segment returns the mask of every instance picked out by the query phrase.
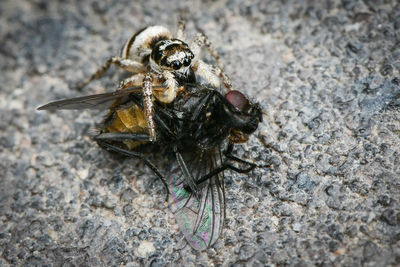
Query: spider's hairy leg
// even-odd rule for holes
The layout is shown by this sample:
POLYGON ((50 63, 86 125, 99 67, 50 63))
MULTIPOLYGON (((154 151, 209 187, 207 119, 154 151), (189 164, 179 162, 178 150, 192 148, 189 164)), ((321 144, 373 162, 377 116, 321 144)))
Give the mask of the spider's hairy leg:
POLYGON ((150 137, 150 141, 155 141, 156 139, 155 126, 153 118, 153 102, 152 95, 153 97, 152 83, 153 79, 150 73, 146 73, 144 78, 143 79, 143 85, 142 83, 143 89, 144 112, 148 124, 150 137))
POLYGON ((145 75, 141 73, 137 73, 121 81, 119 85, 117 90, 123 89, 136 86, 140 86, 143 84, 143 80, 145 76, 145 75))
MULTIPOLYGON (((96 136, 98 137, 94 137, 94 138, 101 147, 107 150, 111 151, 130 157, 137 158, 143 161, 145 165, 147 165, 157 176, 162 182, 163 183, 167 193, 167 198, 165 199, 168 199, 169 193, 169 188, 165 178, 161 173, 156 166, 155 166, 148 160, 144 157, 142 153, 130 150, 125 149, 112 144, 104 140, 102 140, 101 136, 96 136)), ((139 140, 141 140, 143 136, 139 135, 139 140)), ((113 139, 108 137, 108 141, 112 141, 113 139)), ((135 138, 133 134, 132 139, 136 139, 135 138)), ((119 141, 118 137, 116 141, 119 141)))
POLYGON ((176 36, 176 38, 180 40, 184 40, 185 38, 185 33, 184 35, 185 28, 186 24, 185 26, 185 21, 181 19, 178 22, 176 36))
POLYGON ((165 103, 170 103, 175 99, 179 88, 178 89, 178 84, 174 76, 171 72, 165 71, 164 71, 162 75, 165 80, 164 84, 166 88, 167 88, 163 94, 157 96, 159 100, 165 103))
POLYGON ((210 85, 215 88, 220 88, 221 85, 220 78, 218 75, 219 71, 212 66, 208 64, 201 60, 196 60, 192 67, 200 84, 203 84, 210 85))
POLYGON ((227 90, 231 90, 232 88, 232 84, 230 79, 226 74, 224 71, 218 52, 213 48, 211 43, 208 38, 204 33, 198 33, 192 43, 190 47, 191 47, 193 53, 195 54, 195 58, 197 58, 200 52, 201 48, 201 47, 205 46, 209 52, 214 58, 216 60, 217 66, 215 71, 214 71, 216 75, 218 75, 222 80, 227 90))
POLYGON ((98 69, 95 73, 91 75, 89 79, 82 83, 78 84, 77 89, 80 90, 91 82, 92 80, 97 79, 103 76, 106 71, 110 68, 111 64, 113 64, 117 65, 126 70, 132 72, 141 72, 145 67, 142 63, 128 59, 127 59, 120 57, 111 57, 106 61, 102 67, 98 69))

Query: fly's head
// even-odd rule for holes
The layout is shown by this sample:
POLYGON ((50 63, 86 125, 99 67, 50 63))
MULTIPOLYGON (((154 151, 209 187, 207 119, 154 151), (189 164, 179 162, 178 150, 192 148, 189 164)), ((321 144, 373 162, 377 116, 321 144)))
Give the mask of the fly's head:
POLYGON ((247 135, 251 134, 257 129, 258 125, 262 120, 262 113, 261 109, 258 104, 251 103, 241 92, 234 90, 230 90, 225 96, 225 98, 231 105, 226 111, 230 118, 231 130, 231 140, 235 143, 241 143, 247 141, 247 135))
POLYGON ((179 76, 185 76, 189 73, 194 55, 186 43, 178 39, 167 39, 158 41, 152 50, 150 58, 150 65, 151 69, 158 73, 161 73, 165 71, 169 71, 179 76))

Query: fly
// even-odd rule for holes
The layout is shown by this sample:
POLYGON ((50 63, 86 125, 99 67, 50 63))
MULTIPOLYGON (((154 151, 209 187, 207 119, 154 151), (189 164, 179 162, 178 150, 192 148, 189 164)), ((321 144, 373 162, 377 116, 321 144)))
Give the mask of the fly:
MULTIPOLYGON (((174 214, 181 231, 190 245, 197 250, 203 250, 214 244, 222 232, 225 213, 224 171, 228 169, 242 173, 248 172, 257 165, 236 157, 232 153, 234 144, 246 142, 249 135, 255 131, 261 121, 261 110, 257 104, 253 104, 239 91, 231 90, 224 96, 216 89, 195 84, 187 84, 180 91, 174 101, 168 104, 156 100, 154 104, 154 119, 157 130, 157 141, 152 141, 146 127, 138 127, 144 114, 143 95, 140 87, 129 88, 111 93, 100 94, 56 101, 43 106, 38 109, 63 109, 108 108, 109 112, 100 129, 100 133, 94 138, 102 148, 128 156, 141 159, 162 181, 166 188, 170 209, 174 214), (163 147, 170 166, 168 169, 160 170, 151 162, 147 158, 140 148, 144 145, 163 147)), ((163 86, 155 87, 162 91, 163 86)))

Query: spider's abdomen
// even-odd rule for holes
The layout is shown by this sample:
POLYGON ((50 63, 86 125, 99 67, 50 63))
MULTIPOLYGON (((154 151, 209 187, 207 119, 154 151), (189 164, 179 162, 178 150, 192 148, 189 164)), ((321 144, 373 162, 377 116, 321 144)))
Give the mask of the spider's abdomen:
POLYGON ((168 29, 162 26, 149 26, 137 32, 126 42, 121 51, 121 57, 124 58, 129 59, 140 62, 146 65, 148 64, 149 58, 152 51, 155 46, 159 41, 164 40, 171 39, 172 35, 168 29))

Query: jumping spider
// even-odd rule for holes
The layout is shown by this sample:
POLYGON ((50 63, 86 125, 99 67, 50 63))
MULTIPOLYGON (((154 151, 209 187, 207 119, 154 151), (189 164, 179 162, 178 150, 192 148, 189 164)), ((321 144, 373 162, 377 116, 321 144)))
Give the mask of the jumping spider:
POLYGON ((178 88, 186 83, 198 83, 202 85, 209 85, 215 88, 220 88, 222 80, 227 90, 231 90, 231 83, 228 77, 224 73, 220 63, 218 54, 212 49, 207 37, 203 33, 198 33, 190 45, 184 42, 184 22, 179 22, 177 31, 176 38, 173 37, 169 30, 162 26, 151 26, 143 29, 134 34, 125 44, 122 48, 120 56, 110 57, 102 67, 98 70, 86 81, 80 84, 77 88, 82 88, 93 80, 102 77, 111 64, 115 64, 128 71, 135 74, 121 82, 118 89, 122 89, 134 86, 142 86, 144 98, 144 111, 148 126, 151 140, 155 140, 156 136, 153 118, 153 96, 163 103, 169 103, 174 100, 178 92, 178 88), (210 66, 198 58, 202 46, 206 46, 209 51, 217 62, 217 67, 210 66), (153 89, 153 85, 162 85, 166 88, 160 93, 156 93, 153 89))

